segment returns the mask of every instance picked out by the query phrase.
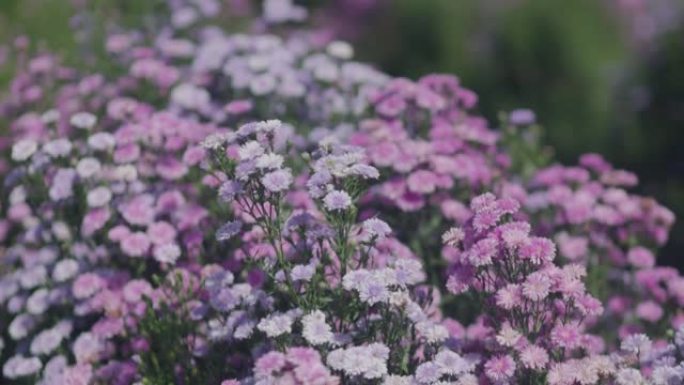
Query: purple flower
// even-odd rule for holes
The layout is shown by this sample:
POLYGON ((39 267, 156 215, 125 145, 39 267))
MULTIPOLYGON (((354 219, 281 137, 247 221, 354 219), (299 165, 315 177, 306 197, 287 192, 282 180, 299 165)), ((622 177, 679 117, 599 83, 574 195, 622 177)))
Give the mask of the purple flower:
POLYGON ((334 190, 326 195, 323 200, 325 208, 330 211, 339 211, 344 210, 348 208, 352 205, 352 201, 350 195, 344 191, 334 190))
POLYGON ((535 123, 536 119, 535 113, 531 110, 527 109, 519 109, 511 111, 509 118, 509 122, 514 125, 530 125, 535 123))
POLYGON ((224 241, 228 240, 237 235, 241 231, 242 227, 242 222, 238 220, 234 220, 226 223, 219 228, 216 233, 216 239, 219 241, 224 241))
POLYGON ((292 182, 293 178, 290 169, 283 169, 270 172, 264 175, 261 180, 265 188, 271 192, 276 193, 282 192, 288 189, 292 182))

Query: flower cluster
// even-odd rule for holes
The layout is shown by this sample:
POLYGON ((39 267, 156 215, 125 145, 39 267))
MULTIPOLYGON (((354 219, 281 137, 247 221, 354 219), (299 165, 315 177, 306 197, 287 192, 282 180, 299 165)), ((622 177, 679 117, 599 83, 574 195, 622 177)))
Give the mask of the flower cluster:
POLYGON ((586 154, 580 160, 580 166, 574 167, 552 166, 539 170, 532 180, 532 185, 524 201, 531 215, 539 224, 539 229, 557 241, 562 263, 578 263, 586 266, 595 277, 596 292, 607 305, 607 312, 602 322, 610 327, 617 328, 622 337, 647 330, 657 333, 662 338, 669 327, 678 327, 684 318, 680 310, 684 293, 682 289, 682 278, 675 269, 657 266, 654 250, 665 243, 675 215, 652 199, 630 194, 624 189, 637 183, 636 176, 626 171, 613 169, 599 154, 586 154))
POLYGON ((484 304, 483 318, 486 340, 477 342, 487 345, 491 357, 484 364, 485 375, 494 383, 538 376, 586 347, 593 338, 586 333, 582 320, 600 315, 603 310, 601 303, 587 292, 582 279, 587 273, 582 266, 569 264, 561 268, 554 264, 556 253, 555 245, 548 239, 530 235, 531 227, 529 223, 513 220, 519 209, 518 202, 510 198, 497 199, 493 194, 487 193, 474 198, 469 205, 473 215, 464 228, 453 228, 443 235, 447 250, 453 263, 453 271, 446 286, 453 293, 472 291, 478 294, 484 304))

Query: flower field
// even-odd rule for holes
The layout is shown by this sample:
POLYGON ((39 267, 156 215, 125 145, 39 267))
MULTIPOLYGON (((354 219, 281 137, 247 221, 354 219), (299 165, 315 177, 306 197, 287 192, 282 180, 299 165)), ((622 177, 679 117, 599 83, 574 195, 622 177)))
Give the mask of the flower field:
POLYGON ((540 144, 535 113, 525 108, 506 112, 494 123, 477 114, 478 94, 452 74, 428 74, 417 79, 397 78, 354 58, 355 48, 318 24, 321 13, 286 0, 265 0, 257 13, 246 1, 170 0, 161 2, 140 25, 114 16, 100 29, 90 7, 78 8, 77 27, 90 32, 82 42, 83 65, 70 67, 60 55, 20 37, 6 46, 4 65, 11 77, 0 106, 3 124, 0 211, 0 383, 56 385, 120 384, 161 385, 431 385, 676 385, 684 383, 684 278, 677 269, 658 264, 657 257, 676 219, 673 211, 638 191, 638 176, 609 164, 599 153, 585 153, 573 164, 562 164, 540 144))

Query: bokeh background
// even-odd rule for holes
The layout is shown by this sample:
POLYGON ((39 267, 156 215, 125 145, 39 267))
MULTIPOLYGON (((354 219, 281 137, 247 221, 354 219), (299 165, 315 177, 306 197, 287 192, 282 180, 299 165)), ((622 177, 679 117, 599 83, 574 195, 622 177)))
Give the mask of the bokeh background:
MULTIPOLYGON (((684 183, 684 0, 310 0, 301 2, 317 10, 314 16, 332 28, 328 33, 352 41, 357 48, 357 56, 394 75, 414 78, 434 71, 458 74, 465 86, 479 93, 480 112, 495 124, 499 112, 519 108, 532 108, 543 128, 543 142, 554 148, 556 158, 565 163, 572 163, 584 152, 599 152, 616 165, 636 172, 640 179, 639 193, 653 196, 673 210, 679 218, 667 246, 660 255, 660 262, 684 269, 684 183)), ((0 0, 0 90, 5 90, 12 70, 12 59, 7 48, 17 35, 25 35, 42 47, 58 53, 77 68, 82 58, 79 52, 88 38, 74 33, 72 27, 80 21, 73 17, 73 7, 87 5, 105 21, 115 17, 119 23, 143 25, 159 0, 0 0)), ((256 0, 224 0, 237 6, 259 8, 256 0)))

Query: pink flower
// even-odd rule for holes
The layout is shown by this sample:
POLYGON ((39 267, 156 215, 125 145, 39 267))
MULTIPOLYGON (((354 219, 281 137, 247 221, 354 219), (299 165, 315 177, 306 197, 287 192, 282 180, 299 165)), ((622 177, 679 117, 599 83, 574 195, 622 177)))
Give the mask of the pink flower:
POLYGON ((571 236, 566 233, 561 233, 555 238, 558 243, 559 247, 559 251, 562 256, 570 260, 575 261, 581 258, 586 256, 588 248, 588 239, 584 237, 577 237, 571 236))
POLYGON ((558 323, 552 330, 550 335, 551 339, 556 346, 567 349, 573 349, 577 348, 581 346, 582 338, 582 334, 580 330, 578 325, 573 323, 566 324, 558 323))
POLYGON ((152 294, 153 290, 151 285, 147 281, 139 279, 130 281, 123 287, 123 297, 125 301, 131 304, 135 304, 140 302, 142 300, 143 296, 148 297, 152 294))
POLYGON ((286 363, 286 358, 284 354, 276 351, 272 351, 262 356, 257 360, 255 364, 254 369, 255 376, 260 377, 267 377, 272 375, 277 372, 281 371, 285 367, 286 363))
POLYGON ((78 299, 84 299, 90 297, 94 294, 101 290, 105 285, 105 281, 99 276, 93 273, 86 273, 77 277, 72 286, 72 292, 74 296, 78 299))
POLYGON ((105 207, 91 210, 84 217, 82 223, 82 227, 81 232, 84 237, 88 237, 94 234, 98 230, 104 227, 110 218, 111 214, 109 209, 105 207))
POLYGON ((140 195, 123 205, 123 206, 120 210, 122 215, 126 221, 133 225, 145 226, 151 223, 154 219, 155 214, 154 205, 154 198, 148 195, 140 195))
POLYGON ((522 290, 520 286, 516 284, 508 284, 508 285, 498 290, 495 296, 496 304, 502 308, 507 310, 511 310, 515 307, 520 305, 522 301, 522 290))
POLYGON ((630 249, 627 255, 627 259, 629 263, 633 266, 637 268, 649 268, 655 266, 655 258, 652 252, 647 249, 643 247, 638 246, 630 249))
POLYGON ((169 243, 174 242, 177 234, 176 229, 172 225, 167 222, 163 221, 159 221, 154 223, 149 226, 147 230, 147 234, 151 242, 155 245, 163 245, 169 243))
POLYGON ((65 368, 59 377, 59 381, 63 381, 60 383, 71 385, 86 385, 90 384, 93 374, 92 366, 88 364, 75 364, 77 365, 65 368))
POLYGON ((437 183, 437 175, 430 171, 424 170, 419 170, 414 172, 408 177, 407 181, 407 185, 409 189, 413 192, 423 194, 429 194, 435 191, 437 183))
POLYGON ((538 272, 529 275, 525 281, 522 286, 522 291, 524 296, 529 299, 533 301, 537 302, 541 301, 548 296, 551 285, 551 281, 545 274, 538 272))
POLYGON ((520 359, 524 367, 535 370, 540 370, 544 369, 547 365, 549 361, 549 357, 547 352, 545 349, 535 345, 529 345, 521 350, 520 355, 520 359))
POLYGON ((123 225, 117 225, 109 230, 108 235, 107 235, 110 240, 115 242, 119 242, 121 241, 127 236, 131 233, 129 228, 127 226, 123 225))
POLYGON ((176 159, 172 157, 167 157, 158 161, 156 165, 156 170, 159 175, 163 178, 167 180, 177 180, 183 177, 188 171, 188 167, 183 163, 176 159))
POLYGON ((515 373, 516 367, 515 362, 511 356, 507 355, 492 358, 487 361, 484 366, 485 374, 489 379, 495 382, 504 382, 512 378, 515 373))
POLYGON ((658 321, 662 318, 664 313, 663 309, 660 305, 653 301, 646 301, 639 304, 636 309, 636 313, 638 317, 646 321, 654 323, 658 321))
POLYGON ((297 366, 304 366, 320 362, 320 357, 319 353, 315 350, 311 348, 299 347, 292 347, 287 349, 286 353, 287 361, 297 366))
POLYGON ((140 257, 145 255, 148 251, 150 247, 151 243, 149 238, 146 233, 140 232, 135 232, 124 237, 120 244, 122 251, 127 255, 133 257, 140 257))
POLYGON ((80 363, 91 363, 97 361, 104 348, 102 341, 92 333, 87 332, 81 334, 74 343, 73 348, 73 352, 77 362, 80 363))
POLYGON ((554 244, 549 239, 538 237, 533 237, 524 245, 519 249, 519 256, 524 259, 528 259, 536 264, 540 264, 543 262, 551 262, 555 257, 556 250, 554 244))

